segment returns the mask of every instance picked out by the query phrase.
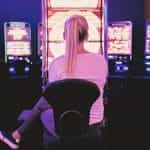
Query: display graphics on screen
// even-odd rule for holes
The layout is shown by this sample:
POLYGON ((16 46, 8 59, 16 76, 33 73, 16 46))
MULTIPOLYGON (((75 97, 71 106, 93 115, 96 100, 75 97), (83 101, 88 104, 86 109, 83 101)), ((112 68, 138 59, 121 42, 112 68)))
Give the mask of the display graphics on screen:
POLYGON ((101 32, 102 24, 102 18, 100 13, 99 12, 95 13, 88 11, 70 11, 54 12, 50 12, 49 10, 48 25, 48 58, 49 62, 54 58, 52 57, 57 57, 65 53, 65 45, 63 37, 64 27, 64 23, 66 19, 70 16, 75 15, 75 14, 84 16, 87 20, 89 25, 89 35, 88 42, 85 43, 85 49, 90 52, 97 53, 101 53, 100 46, 101 48, 102 40, 101 32))
POLYGON ((101 1, 102 0, 49 0, 49 7, 56 8, 97 8, 99 4, 100 7, 101 1))
POLYGON ((132 23, 129 21, 123 21, 121 22, 116 22, 109 25, 108 30, 108 39, 107 48, 108 54, 116 54, 127 55, 131 55, 132 53, 132 23))
POLYGON ((9 22, 4 24, 5 32, 5 50, 6 55, 19 56, 26 56, 31 55, 31 32, 30 25, 26 23, 20 22, 9 22))
POLYGON ((145 47, 145 54, 150 54, 150 21, 149 18, 146 22, 146 37, 145 40, 146 38, 145 47))

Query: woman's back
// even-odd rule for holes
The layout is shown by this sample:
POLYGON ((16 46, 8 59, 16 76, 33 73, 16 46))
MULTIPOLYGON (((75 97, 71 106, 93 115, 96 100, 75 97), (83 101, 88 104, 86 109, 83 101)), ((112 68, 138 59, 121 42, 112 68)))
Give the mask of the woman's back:
POLYGON ((49 69, 49 82, 50 82, 67 78, 73 78, 86 79, 93 82, 97 84, 97 85, 100 89, 101 93, 101 95, 93 105, 90 114, 90 124, 96 123, 101 121, 103 118, 104 113, 103 100, 102 98, 103 94, 103 89, 106 81, 107 75, 107 64, 104 57, 100 55, 92 53, 80 53, 82 54, 78 54, 77 57, 76 65, 74 66, 74 70, 72 75, 67 77, 64 70, 65 58, 64 56, 61 56, 55 59, 52 63, 49 69))
POLYGON ((65 59, 64 56, 61 56, 55 59, 50 66, 49 71, 49 82, 66 78, 81 78, 89 80, 91 79, 95 79, 99 80, 100 83, 98 83, 102 85, 100 86, 104 86, 105 82, 106 82, 107 72, 107 64, 103 56, 97 54, 91 53, 81 53, 83 54, 78 54, 76 64, 74 68, 73 74, 70 75, 72 76, 66 76, 64 68, 65 59))

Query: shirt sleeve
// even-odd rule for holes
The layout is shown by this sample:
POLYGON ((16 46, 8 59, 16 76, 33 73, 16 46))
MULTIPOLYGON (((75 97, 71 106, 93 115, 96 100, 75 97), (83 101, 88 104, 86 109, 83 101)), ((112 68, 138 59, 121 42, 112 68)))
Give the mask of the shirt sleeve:
POLYGON ((104 57, 104 69, 105 75, 104 73, 105 78, 104 76, 105 79, 105 82, 104 83, 106 84, 108 77, 108 63, 104 57))
POLYGON ((100 83, 103 88, 106 83, 108 78, 108 65, 107 60, 103 57, 101 57, 100 63, 101 61, 100 67, 101 65, 101 71, 99 75, 100 77, 100 83))
POLYGON ((56 70, 58 70, 56 61, 55 60, 51 62, 49 66, 48 75, 48 80, 49 84, 51 82, 53 82, 58 80, 58 71, 56 70))

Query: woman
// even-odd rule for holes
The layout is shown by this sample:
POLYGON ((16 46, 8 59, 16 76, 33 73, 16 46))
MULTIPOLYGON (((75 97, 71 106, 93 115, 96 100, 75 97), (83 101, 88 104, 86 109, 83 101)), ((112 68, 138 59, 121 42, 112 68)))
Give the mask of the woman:
MULTIPOLYGON (((51 82, 67 78, 75 78, 86 79, 93 82, 97 84, 100 89, 101 93, 101 95, 96 101, 93 105, 91 109, 90 114, 89 124, 91 125, 99 123, 103 120, 104 113, 104 109, 102 96, 103 94, 103 90, 107 77, 107 70, 108 70, 106 61, 105 61, 104 57, 98 54, 90 53, 84 48, 84 44, 88 39, 88 24, 86 20, 83 16, 76 15, 69 17, 65 22, 64 30, 64 34, 63 34, 65 42, 66 47, 65 50, 65 55, 59 57, 54 60, 51 64, 49 68, 49 82, 51 82)), ((21 136, 36 118, 40 116, 40 114, 47 110, 52 108, 45 98, 44 97, 40 97, 40 98, 33 108, 31 114, 27 120, 17 129, 12 133, 12 138, 7 138, 7 134, 6 136, 2 131, 0 135, 1 136, 6 139, 12 144, 5 142, 7 144, 12 148, 17 149, 19 145, 16 143, 21 140, 21 136)), ((51 133, 52 135, 57 137, 57 136, 52 128, 51 133)))

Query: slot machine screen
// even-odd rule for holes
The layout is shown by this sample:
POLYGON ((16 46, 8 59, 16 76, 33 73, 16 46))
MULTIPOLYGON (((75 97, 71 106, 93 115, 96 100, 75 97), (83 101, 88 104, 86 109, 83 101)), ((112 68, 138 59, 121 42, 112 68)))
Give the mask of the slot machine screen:
POLYGON ((145 45, 146 43, 145 48, 145 54, 150 54, 150 20, 147 20, 146 23, 146 42, 145 45))
POLYGON ((115 55, 131 55, 132 53, 132 44, 131 46, 132 40, 132 23, 129 21, 121 21, 123 22, 119 22, 111 23, 108 28, 108 36, 107 51, 108 55, 114 54, 115 55))
POLYGON ((31 32, 30 25, 28 23, 18 22, 8 22, 4 24, 5 34, 5 52, 7 56, 27 56, 31 55, 31 32))
POLYGON ((80 15, 86 18, 87 21, 89 26, 88 37, 88 41, 84 44, 85 49, 89 52, 96 53, 103 55, 105 55, 104 47, 106 47, 106 44, 104 43, 104 39, 106 35, 107 34, 103 33, 107 31, 103 27, 106 26, 106 22, 103 20, 106 20, 107 13, 106 12, 106 4, 105 0, 53 0, 42 0, 42 19, 43 35, 42 46, 43 44, 42 57, 42 75, 44 80, 46 81, 48 77, 48 69, 50 64, 55 58, 60 56, 64 54, 65 52, 65 42, 63 36, 64 28, 64 24, 66 20, 67 19, 71 16, 76 15, 80 15))
POLYGON ((102 41, 102 37, 100 33, 101 32, 102 24, 102 18, 100 12, 96 11, 87 11, 73 10, 64 10, 60 12, 59 11, 57 12, 49 11, 48 20, 48 62, 51 62, 54 57, 57 57, 63 54, 64 54, 65 48, 65 44, 63 38, 64 23, 65 21, 68 17, 77 14, 75 15, 80 15, 84 16, 87 20, 89 25, 89 35, 88 42, 85 43, 85 49, 90 52, 97 53, 102 53, 102 49, 100 52, 102 41))
POLYGON ((97 6, 100 2, 97 0, 60 0, 62 1, 58 0, 48 0, 50 1, 49 3, 49 7, 56 8, 65 8, 63 7, 68 8, 97 8, 97 6))

